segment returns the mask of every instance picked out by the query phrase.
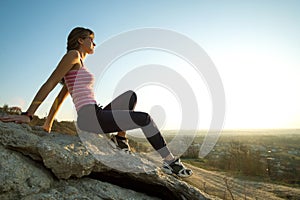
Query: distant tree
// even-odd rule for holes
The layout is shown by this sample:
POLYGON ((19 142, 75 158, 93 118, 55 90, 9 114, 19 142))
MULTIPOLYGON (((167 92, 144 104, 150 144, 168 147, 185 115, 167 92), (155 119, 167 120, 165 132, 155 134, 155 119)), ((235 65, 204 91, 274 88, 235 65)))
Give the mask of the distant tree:
POLYGON ((10 107, 8 108, 8 112, 12 114, 21 114, 22 111, 20 107, 14 106, 15 107, 10 107))
POLYGON ((186 151, 182 156, 186 158, 198 158, 200 149, 200 146, 199 146, 195 144, 191 145, 190 145, 186 151))
POLYGON ((4 104, 2 108, 3 113, 4 112, 8 112, 8 108, 9 108, 7 104, 4 104))
POLYGON ((261 161, 261 156, 259 152, 252 151, 247 145, 241 143, 236 141, 231 141, 229 145, 228 149, 225 155, 224 155, 218 160, 216 165, 222 169, 232 171, 239 172, 246 175, 256 176, 257 175, 262 176, 266 176, 265 171, 266 167, 264 163, 262 162, 261 161))

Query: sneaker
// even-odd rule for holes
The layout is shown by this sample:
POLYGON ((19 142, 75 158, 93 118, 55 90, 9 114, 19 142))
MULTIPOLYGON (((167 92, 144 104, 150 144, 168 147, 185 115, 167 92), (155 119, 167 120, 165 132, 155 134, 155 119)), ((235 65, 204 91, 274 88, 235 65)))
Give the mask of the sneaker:
POLYGON ((187 168, 182 164, 180 159, 179 158, 169 164, 168 163, 164 161, 162 169, 165 173, 170 174, 175 174, 180 177, 188 177, 192 175, 193 173, 193 171, 192 170, 187 168))
POLYGON ((111 135, 111 140, 116 146, 117 147, 126 152, 131 153, 131 149, 128 142, 128 139, 117 135, 111 135))

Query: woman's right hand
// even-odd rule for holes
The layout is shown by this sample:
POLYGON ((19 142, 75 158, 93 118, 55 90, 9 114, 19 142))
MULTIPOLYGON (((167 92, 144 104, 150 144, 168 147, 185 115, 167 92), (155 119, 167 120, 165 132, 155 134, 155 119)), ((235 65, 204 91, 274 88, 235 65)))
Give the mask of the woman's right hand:
POLYGON ((14 122, 19 124, 26 123, 30 123, 30 118, 28 116, 24 115, 6 115, 8 116, 0 117, 0 121, 5 122, 14 122))

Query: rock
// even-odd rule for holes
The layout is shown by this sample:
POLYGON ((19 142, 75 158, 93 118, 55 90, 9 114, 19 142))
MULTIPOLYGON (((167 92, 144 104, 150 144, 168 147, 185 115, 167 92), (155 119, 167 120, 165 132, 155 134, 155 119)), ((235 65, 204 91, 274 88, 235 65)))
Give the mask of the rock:
POLYGON ((63 180, 58 183, 52 188, 46 192, 42 192, 37 194, 32 194, 22 199, 25 200, 45 200, 51 199, 55 200, 60 199, 78 199, 95 200, 100 199, 98 200, 105 199, 132 199, 151 200, 160 199, 155 197, 151 197, 141 193, 136 192, 132 190, 125 189, 115 185, 108 183, 103 182, 88 178, 84 178, 77 180, 72 179, 70 180, 63 180))
POLYGON ((41 163, 35 162, 29 158, 22 155, 22 154, 15 151, 4 148, 3 145, 0 145, 0 181, 0 200, 11 199, 19 199, 24 196, 34 193, 38 193, 43 190, 50 188, 54 180, 50 172, 43 167, 41 163))
POLYGON ((196 188, 170 175, 166 175, 150 160, 138 154, 134 155, 129 155, 115 149, 108 145, 108 140, 104 137, 100 135, 89 133, 86 135, 74 136, 57 133, 49 134, 37 128, 18 124, 0 122, 0 162, 1 160, 0 169, 0 199, 92 199, 153 199, 157 198, 166 199, 213 199, 196 188))

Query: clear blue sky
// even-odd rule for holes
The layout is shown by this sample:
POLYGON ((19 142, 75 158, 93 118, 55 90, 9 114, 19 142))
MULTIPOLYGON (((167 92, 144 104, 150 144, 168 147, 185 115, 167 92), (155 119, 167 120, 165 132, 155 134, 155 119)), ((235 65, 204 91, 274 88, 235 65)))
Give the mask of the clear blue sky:
MULTIPOLYGON (((213 1, 155 1, 141 1, 137 0, 117 1, 97 1, 59 0, 47 1, 29 0, 25 1, 13 0, 2 0, 0 10, 1 39, 0 44, 2 48, 0 52, 1 66, 0 105, 6 104, 21 106, 25 111, 41 85, 49 76, 65 52, 67 36, 71 29, 77 26, 90 27, 96 34, 95 40, 98 44, 116 34, 129 30, 146 27, 156 27, 174 30, 187 36, 198 43, 205 50, 215 63, 223 82, 227 101, 225 128, 300 128, 300 12, 300 2, 296 0, 289 0, 213 1)), ((71 111, 73 107, 69 97, 57 117, 59 120, 72 119, 71 111)), ((36 114, 43 117, 50 107, 54 97, 60 88, 56 88, 36 114)), ((205 122, 202 128, 208 128, 205 122)), ((169 125, 165 128, 175 128, 169 125)))

